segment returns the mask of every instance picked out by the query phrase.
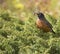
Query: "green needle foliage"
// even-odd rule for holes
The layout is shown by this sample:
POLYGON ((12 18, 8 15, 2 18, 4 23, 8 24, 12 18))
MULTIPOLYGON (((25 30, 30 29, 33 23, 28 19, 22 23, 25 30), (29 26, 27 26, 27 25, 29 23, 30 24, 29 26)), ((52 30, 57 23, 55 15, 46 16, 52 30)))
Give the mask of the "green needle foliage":
POLYGON ((28 19, 29 20, 23 21, 22 21, 16 18, 10 16, 10 14, 6 12, 7 13, 4 13, 0 14, 0 54, 60 54, 60 22, 59 18, 56 22, 55 20, 50 17, 52 16, 47 15, 49 16, 48 19, 48 21, 49 19, 53 26, 53 30, 57 33, 55 34, 54 34, 50 32, 46 32, 48 33, 41 31, 43 30, 39 30, 36 26, 35 24, 36 18, 37 17, 33 18, 35 17, 31 14, 30 16, 28 15, 29 16, 28 19), (53 23, 52 21, 53 19, 53 23))

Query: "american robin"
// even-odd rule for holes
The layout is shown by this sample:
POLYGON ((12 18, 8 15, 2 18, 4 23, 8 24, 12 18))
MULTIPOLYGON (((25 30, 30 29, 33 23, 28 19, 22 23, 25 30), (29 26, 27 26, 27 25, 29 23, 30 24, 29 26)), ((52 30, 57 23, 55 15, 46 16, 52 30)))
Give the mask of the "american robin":
POLYGON ((38 17, 37 21, 36 19, 36 24, 39 29, 41 29, 46 32, 51 32, 55 34, 55 33, 52 28, 53 28, 51 24, 47 21, 43 13, 36 13, 38 17))

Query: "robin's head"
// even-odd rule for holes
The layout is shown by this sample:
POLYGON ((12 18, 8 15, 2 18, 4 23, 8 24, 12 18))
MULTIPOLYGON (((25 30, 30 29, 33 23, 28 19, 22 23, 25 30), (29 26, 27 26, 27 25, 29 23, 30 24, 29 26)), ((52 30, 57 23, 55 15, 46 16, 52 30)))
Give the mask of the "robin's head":
POLYGON ((44 14, 42 13, 37 13, 39 19, 44 18, 44 14))
POLYGON ((43 13, 41 12, 35 12, 34 15, 37 15, 39 19, 44 19, 45 17, 43 13))

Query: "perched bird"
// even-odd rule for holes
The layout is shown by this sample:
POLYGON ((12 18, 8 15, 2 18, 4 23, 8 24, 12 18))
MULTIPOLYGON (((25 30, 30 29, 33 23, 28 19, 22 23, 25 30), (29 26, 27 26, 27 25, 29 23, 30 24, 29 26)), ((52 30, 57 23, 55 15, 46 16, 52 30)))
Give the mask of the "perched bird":
POLYGON ((38 17, 37 21, 36 19, 36 24, 39 29, 41 29, 46 32, 51 32, 55 34, 55 33, 52 28, 53 28, 51 24, 47 21, 44 15, 45 14, 38 12, 40 13, 36 13, 38 17))

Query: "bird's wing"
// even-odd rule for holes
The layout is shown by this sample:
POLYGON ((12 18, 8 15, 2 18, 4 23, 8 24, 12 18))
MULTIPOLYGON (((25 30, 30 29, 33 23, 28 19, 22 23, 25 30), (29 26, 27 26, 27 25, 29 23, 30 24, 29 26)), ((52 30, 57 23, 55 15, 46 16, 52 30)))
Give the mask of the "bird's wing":
POLYGON ((44 18, 44 22, 48 27, 52 28, 53 26, 45 19, 44 18))

